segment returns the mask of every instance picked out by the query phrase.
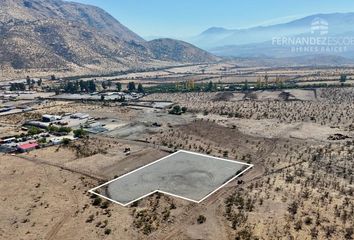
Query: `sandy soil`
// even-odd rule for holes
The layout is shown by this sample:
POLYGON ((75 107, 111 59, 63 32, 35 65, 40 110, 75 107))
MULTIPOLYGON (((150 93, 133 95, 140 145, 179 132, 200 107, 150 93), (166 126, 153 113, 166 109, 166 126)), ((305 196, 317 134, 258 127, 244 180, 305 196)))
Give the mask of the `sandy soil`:
MULTIPOLYGON (((46 112, 57 114, 63 112, 87 112, 100 119, 116 119, 118 123, 130 123, 145 124, 158 122, 163 125, 152 131, 147 127, 141 131, 132 127, 127 129, 138 141, 110 137, 106 135, 90 136, 89 140, 77 141, 66 147, 52 147, 14 156, 0 154, 0 202, 0 210, 3 214, 0 220, 0 239, 69 239, 73 236, 77 239, 212 239, 229 240, 241 235, 243 239, 353 239, 353 192, 354 146, 352 138, 338 141, 328 140, 328 136, 338 133, 353 137, 353 113, 354 90, 350 88, 319 89, 315 97, 312 92, 292 91, 296 101, 273 99, 280 95, 274 92, 260 92, 246 100, 234 94, 225 98, 214 93, 159 94, 149 95, 147 99, 170 100, 188 108, 188 113, 181 116, 168 115, 166 112, 126 107, 63 103, 29 113, 0 118, 2 125, 1 131, 8 133, 16 129, 17 124, 46 112), (104 200, 98 200, 87 194, 88 190, 113 178, 167 155, 172 149, 183 149, 255 164, 254 169, 216 193, 199 205, 166 196, 153 195, 127 208, 112 204, 107 207, 104 200), (125 148, 131 148, 131 153, 128 157, 124 152, 125 148), (197 222, 204 217, 205 222, 197 222)), ((313 74, 311 69, 306 74, 313 74)))
POLYGON ((2 183, 0 189, 3 194, 1 196, 2 206, 1 210, 2 214, 0 221, 0 238, 5 239, 72 239, 73 237, 77 239, 115 239, 119 236, 120 239, 134 239, 134 236, 129 234, 129 224, 131 220, 129 209, 125 209, 114 205, 110 207, 111 216, 107 215, 103 209, 91 206, 91 198, 85 193, 89 188, 97 184, 97 181, 54 167, 34 164, 30 161, 19 159, 15 157, 2 155, 0 158, 1 178, 2 183), (94 226, 99 222, 103 222, 107 220, 107 226, 103 228, 94 226), (107 238, 103 232, 108 228, 112 229, 112 235, 107 238), (91 223, 86 222, 90 215, 94 215, 94 219, 91 223), (7 191, 7 189, 12 189, 12 191, 7 191))

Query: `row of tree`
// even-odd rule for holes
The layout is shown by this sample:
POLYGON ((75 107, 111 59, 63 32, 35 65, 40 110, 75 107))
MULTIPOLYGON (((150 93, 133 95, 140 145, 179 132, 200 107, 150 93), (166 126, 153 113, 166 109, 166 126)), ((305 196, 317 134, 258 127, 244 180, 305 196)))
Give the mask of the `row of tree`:
POLYGON ((86 81, 80 80, 82 81, 78 81, 72 82, 74 81, 69 81, 65 82, 62 86, 62 89, 65 91, 63 92, 70 93, 87 92, 91 93, 96 91, 96 85, 93 80, 86 81))
MULTIPOLYGON (((62 83, 61 89, 63 89, 65 93, 76 93, 83 92, 92 93, 97 91, 97 85, 94 80, 90 80, 86 81, 81 80, 79 81, 68 81, 63 84, 62 83)), ((142 84, 140 82, 136 88, 136 86, 134 82, 129 82, 127 86, 127 91, 132 92, 136 92, 143 93, 145 92, 142 84)), ((112 87, 112 82, 110 81, 105 81, 101 83, 102 88, 105 90, 112 87)), ((115 86, 117 91, 122 91, 122 84, 118 81, 115 86)))
POLYGON ((129 82, 127 86, 128 91, 131 92, 135 92, 144 93, 145 91, 142 84, 140 82, 136 88, 136 86, 134 82, 129 82))

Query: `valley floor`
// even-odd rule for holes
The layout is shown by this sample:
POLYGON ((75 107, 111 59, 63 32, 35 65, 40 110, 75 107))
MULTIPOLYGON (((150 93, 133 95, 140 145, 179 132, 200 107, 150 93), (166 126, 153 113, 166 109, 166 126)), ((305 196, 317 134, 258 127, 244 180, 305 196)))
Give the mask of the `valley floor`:
MULTIPOLYGON (((155 94, 147 96, 144 100, 167 100, 188 108, 187 113, 180 115, 172 115, 163 110, 140 107, 61 102, 61 106, 56 105, 30 113, 41 115, 43 111, 55 114, 62 112, 86 112, 93 116, 115 120, 116 128, 104 134, 94 135, 66 146, 56 146, 16 155, 0 155, 0 182, 1 201, 0 238, 11 239, 194 239, 352 239, 354 202, 353 191, 354 150, 353 129, 353 109, 354 89, 350 88, 317 89, 316 97, 308 92, 293 92, 297 99, 285 101, 278 97, 281 92, 256 92, 251 98, 245 99, 237 93, 203 93, 155 94), (128 207, 122 207, 89 194, 88 190, 114 178, 169 154, 176 149, 181 149, 251 163, 254 168, 199 204, 193 203, 161 194, 152 195, 128 207), (126 148, 131 148, 130 156, 123 153, 126 148), (333 137, 344 136, 343 141, 333 137), (157 121, 161 127, 152 126, 157 121)), ((0 116, 1 130, 16 132, 19 124, 29 117, 27 112, 15 116, 0 116)))

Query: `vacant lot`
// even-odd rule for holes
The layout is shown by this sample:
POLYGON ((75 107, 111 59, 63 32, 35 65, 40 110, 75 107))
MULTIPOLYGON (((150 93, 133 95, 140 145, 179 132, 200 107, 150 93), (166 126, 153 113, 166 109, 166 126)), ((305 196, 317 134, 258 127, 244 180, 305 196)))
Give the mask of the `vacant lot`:
POLYGON ((190 152, 179 151, 164 158, 121 177, 98 188, 93 189, 98 191, 102 188, 106 188, 106 197, 115 201, 123 205, 128 205, 152 193, 157 191, 181 197, 191 201, 197 202, 201 201, 214 191, 241 173, 251 165, 244 164, 237 162, 220 159, 204 155, 195 154, 190 152))

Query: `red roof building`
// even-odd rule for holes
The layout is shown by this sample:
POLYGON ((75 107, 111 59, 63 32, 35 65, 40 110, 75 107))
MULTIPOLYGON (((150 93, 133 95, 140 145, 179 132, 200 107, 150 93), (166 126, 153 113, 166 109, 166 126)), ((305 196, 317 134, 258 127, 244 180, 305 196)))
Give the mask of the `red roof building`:
POLYGON ((39 145, 35 142, 31 143, 29 143, 23 144, 18 146, 18 150, 22 152, 27 152, 32 150, 38 147, 39 145))

